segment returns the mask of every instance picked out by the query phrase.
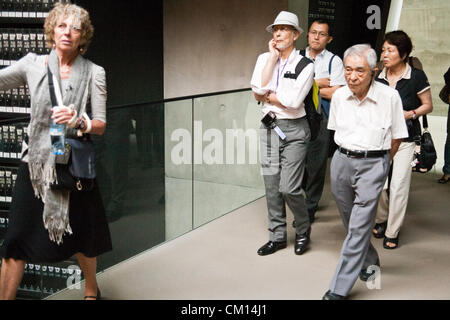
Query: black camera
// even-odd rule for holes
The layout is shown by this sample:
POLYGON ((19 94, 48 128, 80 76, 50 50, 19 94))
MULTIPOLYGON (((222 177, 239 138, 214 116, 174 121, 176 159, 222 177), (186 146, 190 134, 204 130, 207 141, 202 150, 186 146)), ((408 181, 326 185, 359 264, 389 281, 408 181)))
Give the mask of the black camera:
POLYGON ((271 111, 269 111, 261 120, 262 123, 269 129, 273 129, 275 126, 276 115, 271 111))

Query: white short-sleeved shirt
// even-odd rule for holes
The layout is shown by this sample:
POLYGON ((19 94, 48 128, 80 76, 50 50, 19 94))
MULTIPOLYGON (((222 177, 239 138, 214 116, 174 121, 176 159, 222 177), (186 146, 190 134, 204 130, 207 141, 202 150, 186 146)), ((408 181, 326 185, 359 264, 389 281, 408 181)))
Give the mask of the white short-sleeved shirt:
POLYGON ((307 65, 296 79, 288 78, 283 77, 287 73, 295 73, 296 66, 303 56, 299 54, 298 50, 294 49, 286 61, 279 59, 276 65, 271 79, 267 85, 263 87, 261 84, 262 80, 262 72, 270 55, 269 51, 258 56, 251 81, 252 91, 259 95, 263 95, 270 91, 274 92, 280 103, 288 109, 279 108, 278 106, 263 102, 262 111, 265 114, 271 111, 275 113, 278 119, 293 119, 300 118, 306 115, 304 108, 304 99, 312 87, 313 83, 314 67, 312 63, 307 65))
MULTIPOLYGON (((314 68, 315 74, 314 79, 330 78, 330 86, 345 86, 346 82, 344 72, 344 68, 343 63, 340 57, 325 49, 315 57, 314 62, 314 68), (329 73, 329 68, 330 60, 334 55, 331 65, 331 73, 329 73)), ((308 46, 305 51, 305 56, 312 59, 310 55, 310 49, 308 46)))
POLYGON ((365 98, 361 101, 353 94, 347 85, 336 90, 331 101, 330 114, 328 122, 328 129, 335 130, 334 139, 337 145, 350 150, 389 150, 391 147, 391 140, 409 137, 404 117, 402 103, 398 91, 378 82, 373 82, 365 98))

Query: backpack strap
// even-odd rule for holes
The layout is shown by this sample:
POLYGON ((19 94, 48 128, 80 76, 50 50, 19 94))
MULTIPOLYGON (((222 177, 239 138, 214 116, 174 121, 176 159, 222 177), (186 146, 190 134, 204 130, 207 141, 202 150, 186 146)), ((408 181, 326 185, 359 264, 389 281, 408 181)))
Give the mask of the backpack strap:
POLYGON ((308 64, 313 63, 311 60, 305 57, 302 57, 300 61, 298 63, 295 69, 295 78, 297 78, 302 71, 308 64))
POLYGON ((336 55, 335 53, 331 58, 330 60, 328 69, 329 75, 331 75, 332 63, 333 60, 336 55))

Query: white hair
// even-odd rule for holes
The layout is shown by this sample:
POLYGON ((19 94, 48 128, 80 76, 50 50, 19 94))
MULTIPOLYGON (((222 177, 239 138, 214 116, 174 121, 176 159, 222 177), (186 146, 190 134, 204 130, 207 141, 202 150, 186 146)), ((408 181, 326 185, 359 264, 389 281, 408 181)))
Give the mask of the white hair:
POLYGON ((375 67, 376 69, 377 61, 377 56, 375 50, 368 44, 357 44, 347 49, 344 53, 344 62, 347 56, 365 56, 365 57, 370 68, 372 71, 375 67))

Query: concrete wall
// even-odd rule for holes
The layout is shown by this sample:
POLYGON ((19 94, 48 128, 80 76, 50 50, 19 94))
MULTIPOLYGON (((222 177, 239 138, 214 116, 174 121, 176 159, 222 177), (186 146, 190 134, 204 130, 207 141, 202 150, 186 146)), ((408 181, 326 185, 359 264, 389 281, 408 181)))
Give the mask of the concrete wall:
MULTIPOLYGON (((271 34, 265 31, 266 26, 272 23, 279 11, 288 10, 298 13, 301 27, 307 30, 307 0, 294 1, 282 0, 165 0, 164 5, 164 97, 169 98, 250 87, 250 80, 258 55, 266 50, 271 34), (295 4, 290 7, 288 2, 295 4)), ((218 164, 206 164, 205 159, 194 166, 187 164, 175 165, 172 160, 172 150, 180 142, 171 140, 173 132, 178 129, 186 129, 192 138, 192 144, 200 147, 200 153, 211 145, 211 141, 204 141, 204 135, 208 129, 216 130, 224 139, 221 143, 225 147, 227 140, 226 131, 232 129, 245 131, 249 130, 259 135, 260 108, 255 102, 250 92, 195 99, 192 115, 191 101, 187 101, 165 104, 165 143, 166 199, 169 204, 166 208, 166 238, 170 239, 254 200, 265 194, 259 163, 250 164, 249 155, 259 155, 258 135, 255 141, 248 141, 245 151, 247 164, 237 164, 237 157, 234 165, 218 164), (192 120, 201 125, 201 129, 192 126, 192 120)), ((194 163, 200 156, 194 152, 194 163)), ((303 34, 303 47, 306 42, 305 34, 303 34)), ((235 145, 235 156, 240 152, 235 145)), ((223 159, 227 158, 224 150, 223 159)))
POLYGON ((309 0, 289 0, 288 9, 291 12, 297 14, 299 21, 299 26, 303 29, 304 33, 302 33, 296 42, 296 49, 302 49, 306 48, 307 44, 307 33, 309 29, 308 22, 309 0))
POLYGON ((432 88, 432 92, 434 108, 433 115, 438 116, 447 116, 448 105, 446 105, 439 99, 438 94, 444 84, 443 74, 445 73, 450 65, 450 42, 448 17, 450 16, 450 2, 441 0, 429 0, 425 1, 417 0, 404 1, 400 20, 399 29, 404 30, 412 39, 414 47, 412 55, 419 57, 430 82, 432 88))
POLYGON ((164 94, 165 98, 177 97, 187 95, 249 87, 250 78, 255 64, 257 55, 265 51, 271 35, 265 31, 265 27, 272 23, 277 13, 288 8, 288 0, 193 0, 165 0, 164 5, 164 94))
POLYGON ((443 154, 446 134, 446 119, 448 112, 448 105, 444 104, 439 98, 439 92, 444 84, 443 74, 445 73, 450 65, 450 42, 448 18, 450 15, 450 2, 445 0, 409 0, 404 1, 400 18, 399 29, 405 31, 411 37, 414 47, 412 55, 419 57, 431 85, 433 104, 434 109, 430 116, 429 124, 430 128, 438 155, 438 159, 435 168, 436 172, 441 173, 444 160, 443 154))

